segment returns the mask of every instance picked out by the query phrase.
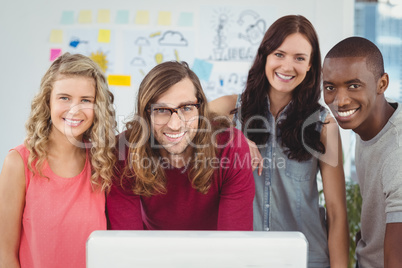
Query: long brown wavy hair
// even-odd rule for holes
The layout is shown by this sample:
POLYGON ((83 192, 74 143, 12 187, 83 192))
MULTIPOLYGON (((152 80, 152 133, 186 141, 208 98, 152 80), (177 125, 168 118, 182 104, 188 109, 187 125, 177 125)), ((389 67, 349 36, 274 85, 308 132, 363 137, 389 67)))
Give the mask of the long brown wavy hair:
MULTIPOLYGON (((158 148, 152 148, 151 144, 153 136, 151 132, 151 121, 148 109, 151 105, 157 101, 160 96, 171 88, 171 87, 185 78, 189 78, 192 82, 196 90, 196 96, 200 105, 199 110, 198 129, 208 130, 197 132, 190 146, 194 146, 193 155, 200 154, 206 162, 211 161, 216 157, 217 153, 216 146, 212 146, 216 141, 213 134, 214 130, 223 129, 227 127, 223 122, 215 123, 211 124, 209 119, 213 116, 207 111, 207 100, 198 78, 185 62, 176 62, 175 61, 162 63, 154 67, 145 77, 140 85, 137 102, 137 111, 133 119, 126 124, 127 130, 124 138, 129 146, 127 163, 120 179, 121 185, 127 185, 128 182, 133 192, 138 195, 149 196, 160 193, 166 193, 166 180, 164 171, 160 161, 161 157, 158 148), (151 164, 148 168, 142 167, 139 160, 144 158, 149 159, 151 164)), ((196 162, 196 157, 191 157, 187 171, 193 187, 200 192, 206 194, 211 186, 214 170, 213 168, 208 168, 196 162)), ((214 166, 207 164, 207 167, 214 166)))
POLYGON ((302 127, 305 120, 313 114, 317 114, 325 108, 319 104, 320 94, 321 72, 321 60, 319 44, 317 35, 313 26, 306 18, 300 15, 289 15, 280 18, 271 25, 265 34, 259 48, 253 64, 249 72, 246 87, 241 96, 241 112, 240 119, 242 123, 242 132, 258 145, 263 145, 268 141, 270 134, 269 128, 264 121, 255 118, 266 118, 268 112, 268 93, 270 85, 265 73, 265 68, 267 56, 273 52, 282 44, 286 37, 294 33, 299 33, 305 36, 312 47, 311 63, 311 68, 307 73, 305 79, 292 91, 292 100, 287 111, 287 117, 278 123, 282 146, 285 148, 285 152, 290 159, 295 159, 300 161, 310 159, 311 155, 302 144, 306 144, 317 151, 323 153, 325 152, 325 148, 320 139, 320 133, 317 129, 317 125, 321 127, 322 123, 318 120, 305 128, 302 136, 302 127), (253 132, 249 129, 258 129, 253 132))
POLYGON ((113 173, 113 169, 116 159, 114 151, 115 143, 115 132, 116 128, 115 111, 113 106, 114 98, 113 94, 109 91, 106 78, 97 64, 87 57, 79 54, 65 53, 55 60, 42 78, 39 93, 32 99, 30 116, 26 124, 27 135, 24 142, 30 153, 28 161, 28 167, 32 172, 43 176, 42 170, 44 162, 47 156, 49 137, 52 128, 51 123, 50 98, 54 83, 62 77, 83 77, 94 78, 96 94, 95 97, 94 120, 92 125, 84 134, 82 140, 86 142, 85 147, 90 147, 90 160, 92 173, 91 178, 91 183, 95 186, 103 191, 109 191, 112 181, 113 173))

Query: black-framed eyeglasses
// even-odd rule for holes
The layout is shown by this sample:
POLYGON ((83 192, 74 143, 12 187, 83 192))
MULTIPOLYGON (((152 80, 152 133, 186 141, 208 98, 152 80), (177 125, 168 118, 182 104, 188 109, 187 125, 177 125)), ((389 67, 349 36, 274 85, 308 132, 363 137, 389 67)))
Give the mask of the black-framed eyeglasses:
POLYGON ((168 123, 173 113, 177 113, 178 117, 183 121, 188 122, 188 121, 192 121, 198 118, 198 108, 199 108, 201 104, 199 103, 193 103, 191 104, 184 104, 176 108, 164 107, 152 107, 147 110, 150 112, 152 122, 159 125, 163 125, 168 123))

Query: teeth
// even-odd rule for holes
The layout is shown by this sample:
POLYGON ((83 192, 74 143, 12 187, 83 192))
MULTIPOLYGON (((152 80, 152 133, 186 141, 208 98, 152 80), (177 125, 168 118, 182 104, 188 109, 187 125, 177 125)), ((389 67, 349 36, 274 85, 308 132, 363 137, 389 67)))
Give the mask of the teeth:
POLYGON ((68 125, 75 126, 79 125, 81 122, 81 120, 73 120, 65 118, 64 120, 65 120, 68 125))
POLYGON ((351 115, 358 109, 354 109, 352 110, 351 110, 343 112, 337 111, 339 112, 337 112, 339 116, 344 117, 346 117, 351 115))
POLYGON ((278 77, 285 80, 289 80, 293 78, 295 76, 290 76, 279 74, 281 73, 276 73, 278 77))
POLYGON ((185 134, 183 131, 182 133, 174 134, 169 134, 165 133, 166 136, 170 138, 178 138, 184 135, 185 134))

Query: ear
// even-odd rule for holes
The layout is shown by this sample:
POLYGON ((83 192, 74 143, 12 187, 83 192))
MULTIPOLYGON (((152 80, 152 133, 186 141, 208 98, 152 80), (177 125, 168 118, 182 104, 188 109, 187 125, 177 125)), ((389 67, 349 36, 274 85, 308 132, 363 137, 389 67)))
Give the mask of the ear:
POLYGON ((384 94, 384 93, 387 88, 389 84, 389 77, 387 73, 384 73, 377 82, 377 94, 384 94))

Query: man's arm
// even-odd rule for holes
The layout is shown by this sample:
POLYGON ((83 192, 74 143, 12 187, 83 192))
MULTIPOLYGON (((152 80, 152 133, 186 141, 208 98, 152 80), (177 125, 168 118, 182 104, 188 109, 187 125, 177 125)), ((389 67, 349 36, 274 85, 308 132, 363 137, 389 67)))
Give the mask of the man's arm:
POLYGON ((233 94, 235 95, 226 95, 218 98, 209 102, 208 105, 208 109, 211 111, 220 115, 224 115, 230 117, 231 120, 233 117, 233 115, 229 113, 235 108, 238 94, 233 94))
POLYGON ((321 140, 325 146, 326 153, 320 157, 319 161, 320 171, 322 176, 323 188, 327 210, 328 236, 328 243, 330 262, 331 267, 346 267, 348 262, 349 252, 349 235, 346 207, 345 177, 344 176, 342 156, 342 147, 340 135, 338 127, 334 119, 329 115, 326 120, 327 124, 324 125, 321 133, 321 140))
POLYGON ((385 164, 382 170, 382 179, 384 194, 386 198, 386 206, 385 210, 386 216, 386 223, 384 241, 384 267, 388 268, 393 267, 402 267, 402 168, 401 164, 402 158, 402 147, 399 147, 389 154, 384 161, 385 164))
POLYGON ((386 228, 384 243, 384 268, 398 268, 402 267, 402 222, 396 223, 387 223, 386 228))

